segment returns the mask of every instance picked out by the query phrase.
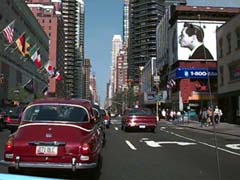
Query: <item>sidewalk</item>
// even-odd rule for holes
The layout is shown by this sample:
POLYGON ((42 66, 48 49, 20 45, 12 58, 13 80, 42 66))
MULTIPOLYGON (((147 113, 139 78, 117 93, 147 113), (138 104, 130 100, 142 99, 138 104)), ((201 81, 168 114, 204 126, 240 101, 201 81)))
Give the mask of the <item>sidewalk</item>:
MULTIPOLYGON (((240 125, 232 124, 224 122, 219 123, 221 124, 216 124, 215 127, 216 132, 220 134, 224 134, 229 135, 240 137, 240 125)), ((164 122, 173 124, 177 126, 193 128, 193 129, 197 129, 205 131, 212 132, 214 131, 214 126, 202 127, 201 126, 200 122, 196 121, 191 121, 191 120, 187 122, 171 121, 167 121, 163 119, 161 119, 160 122, 164 122)))

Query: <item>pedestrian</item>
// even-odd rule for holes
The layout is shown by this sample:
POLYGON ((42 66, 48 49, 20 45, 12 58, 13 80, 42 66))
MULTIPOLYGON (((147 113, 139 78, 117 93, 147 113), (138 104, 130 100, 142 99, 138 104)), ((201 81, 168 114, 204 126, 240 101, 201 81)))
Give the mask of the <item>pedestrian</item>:
POLYGON ((203 125, 206 124, 208 117, 208 113, 206 108, 203 108, 201 114, 200 119, 201 123, 201 127, 205 126, 203 125))
POLYGON ((161 114, 163 119, 165 120, 166 118, 166 113, 165 109, 162 109, 161 114))
POLYGON ((218 106, 216 106, 214 112, 214 121, 216 124, 220 123, 221 116, 223 115, 222 111, 219 107, 218 109, 218 106))
POLYGON ((208 117, 207 118, 207 126, 212 125, 213 112, 212 107, 209 106, 207 112, 208 117))

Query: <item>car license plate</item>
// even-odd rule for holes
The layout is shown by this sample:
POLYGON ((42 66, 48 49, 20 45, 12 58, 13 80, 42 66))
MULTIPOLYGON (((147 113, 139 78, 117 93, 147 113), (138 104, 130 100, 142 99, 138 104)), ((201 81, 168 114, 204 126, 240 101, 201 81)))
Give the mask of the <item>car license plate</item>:
POLYGON ((52 156, 56 156, 58 152, 58 147, 54 146, 36 146, 36 155, 43 155, 52 156))
POLYGON ((143 129, 147 127, 144 125, 140 125, 139 128, 143 128, 143 129))

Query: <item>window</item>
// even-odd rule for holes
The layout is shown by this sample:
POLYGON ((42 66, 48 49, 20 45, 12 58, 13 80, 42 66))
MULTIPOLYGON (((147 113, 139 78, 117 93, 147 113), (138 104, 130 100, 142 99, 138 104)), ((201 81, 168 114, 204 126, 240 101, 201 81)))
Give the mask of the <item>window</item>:
POLYGON ((236 49, 239 49, 240 47, 240 27, 237 27, 235 31, 236 35, 236 41, 237 41, 236 45, 236 49))
POLYGON ((231 52, 231 33, 228 33, 226 37, 227 39, 227 54, 230 54, 231 52))

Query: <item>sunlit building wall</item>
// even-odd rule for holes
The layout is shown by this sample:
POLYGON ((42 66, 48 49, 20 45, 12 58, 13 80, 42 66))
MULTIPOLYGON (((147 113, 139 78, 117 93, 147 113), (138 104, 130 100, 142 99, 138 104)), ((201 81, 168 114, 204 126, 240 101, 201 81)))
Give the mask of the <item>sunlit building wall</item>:
MULTIPOLYGON (((49 40, 49 61, 52 66, 57 68, 58 70, 62 72, 58 67, 62 67, 63 59, 64 40, 63 25, 62 21, 63 21, 61 13, 61 2, 42 0, 25 0, 25 1, 44 30, 48 36, 49 40)), ((57 88, 57 82, 55 78, 49 78, 48 93, 49 94, 55 97, 58 93, 58 96, 62 96, 63 89, 59 88, 57 88)), ((58 86, 61 87, 63 86, 58 86)))

